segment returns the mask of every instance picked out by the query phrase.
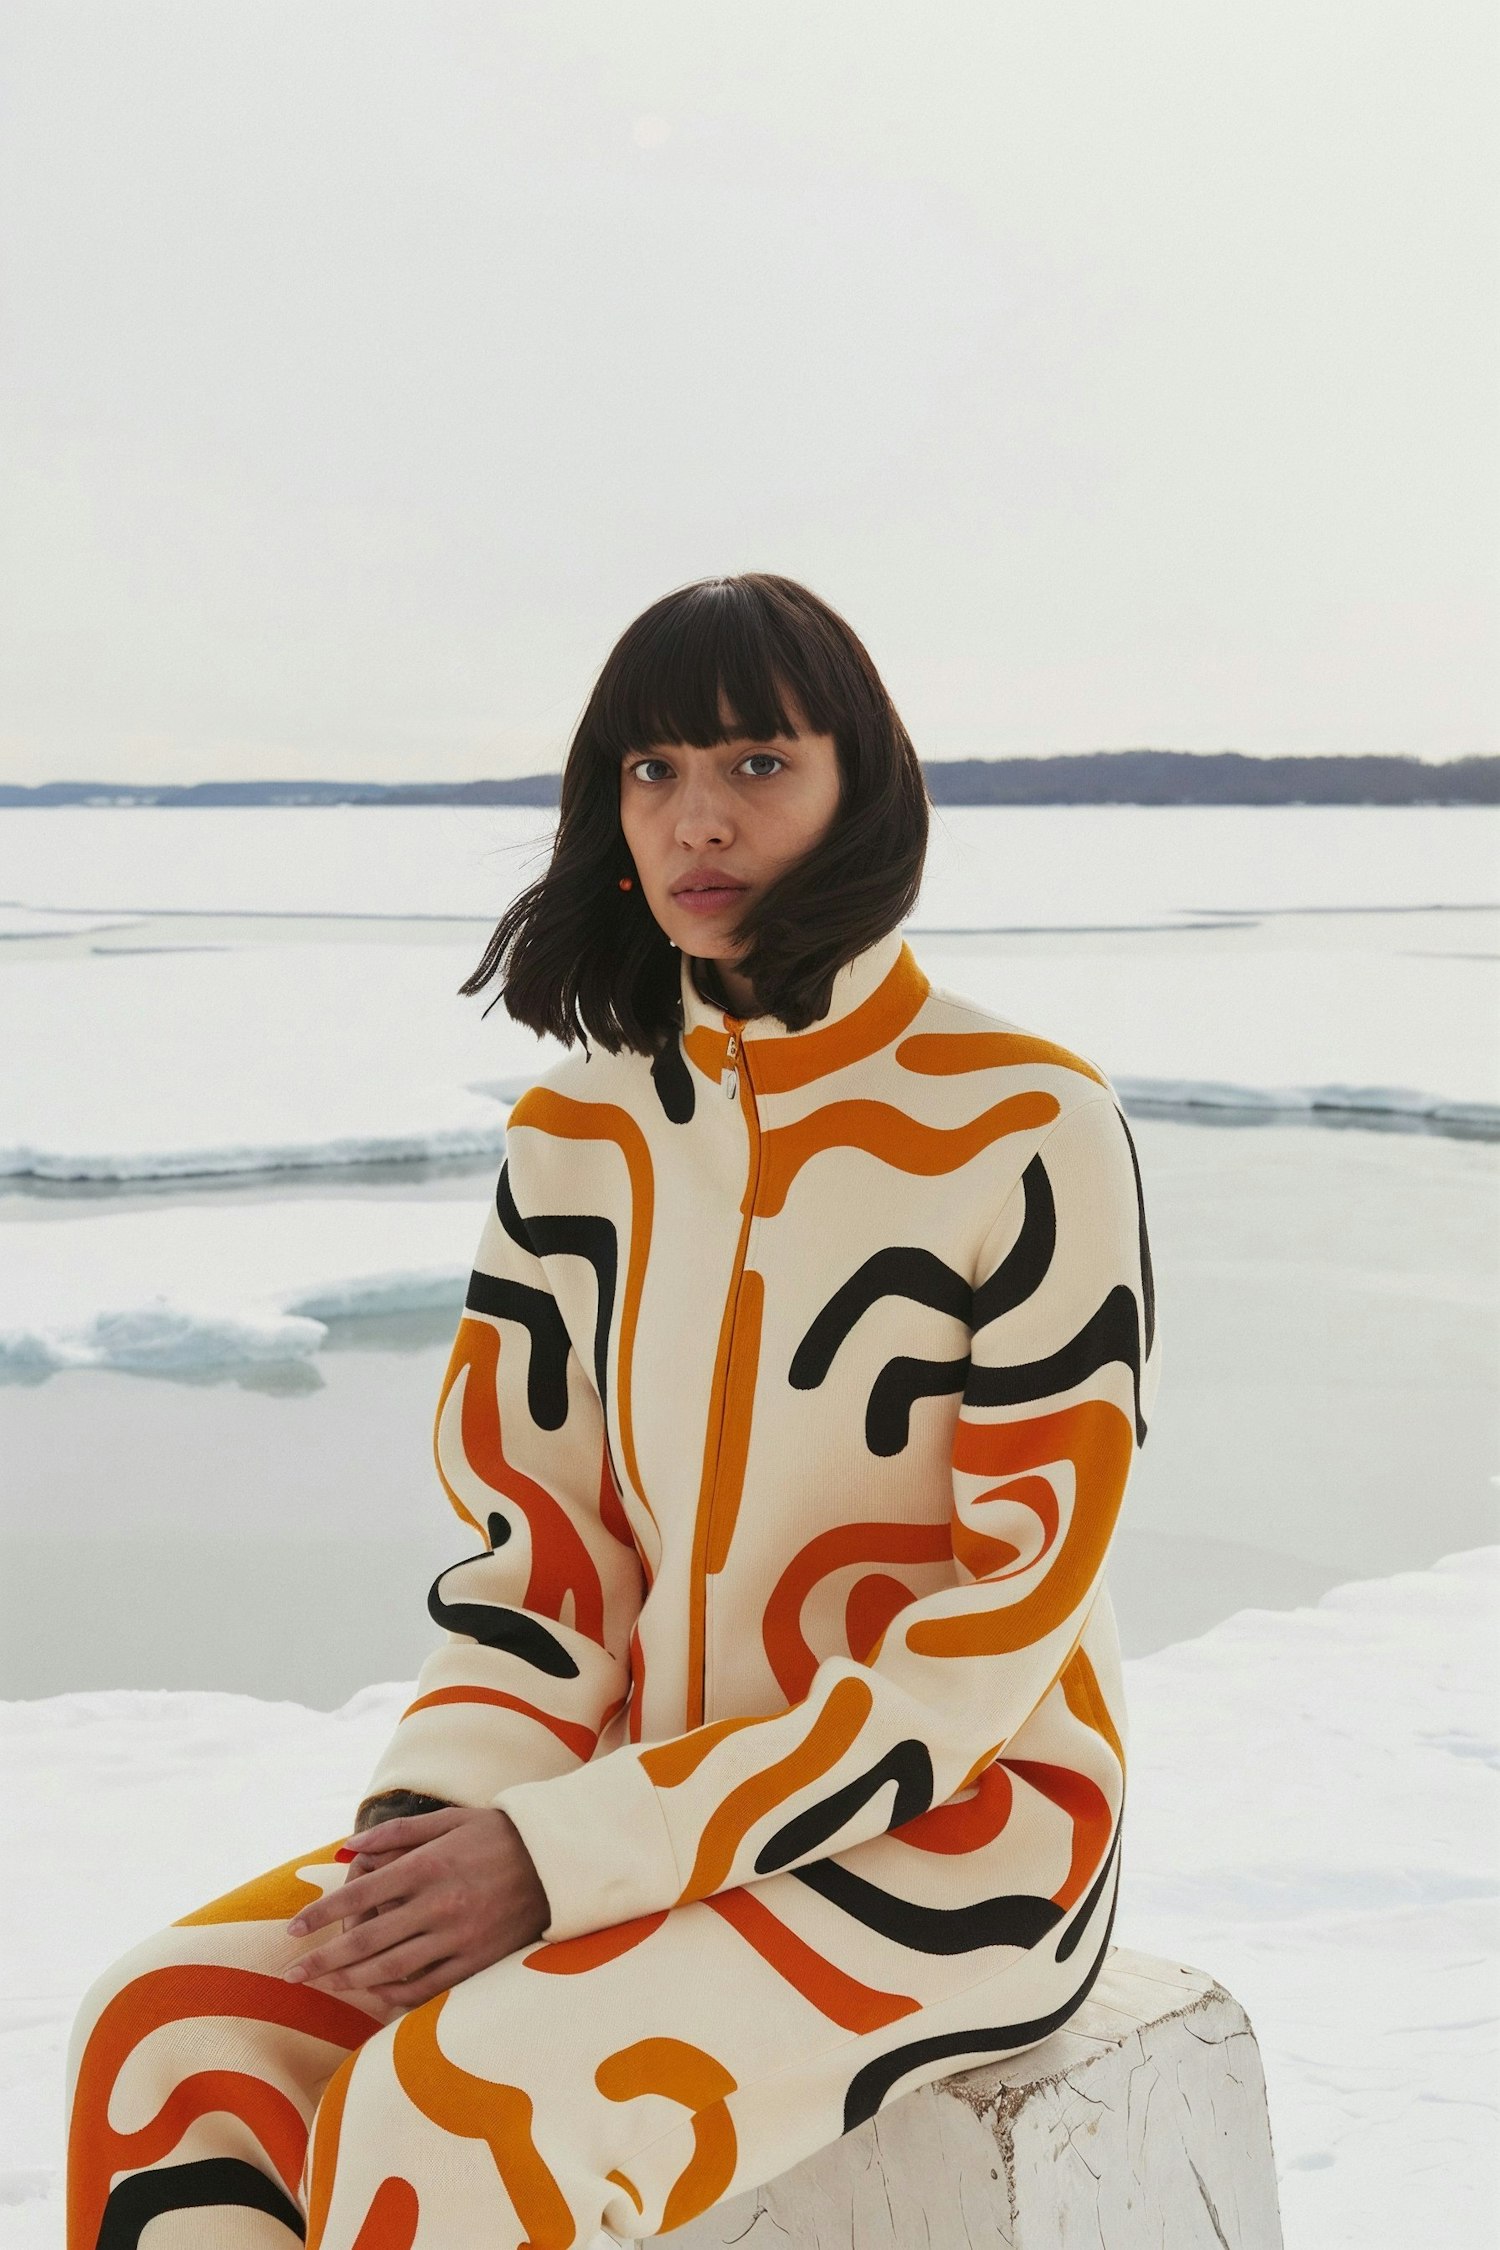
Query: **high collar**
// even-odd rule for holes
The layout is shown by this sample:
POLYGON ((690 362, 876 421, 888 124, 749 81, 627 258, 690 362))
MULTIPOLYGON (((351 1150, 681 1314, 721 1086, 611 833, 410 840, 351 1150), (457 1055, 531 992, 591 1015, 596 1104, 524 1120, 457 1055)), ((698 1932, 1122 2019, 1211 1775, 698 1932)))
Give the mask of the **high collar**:
POLYGON ((730 1032, 740 1035, 755 1084, 771 1092, 796 1086, 878 1050, 904 1031, 929 991, 928 981, 898 928, 881 937, 835 971, 827 1013, 815 1023, 794 1031, 768 1012, 742 1019, 702 996, 693 980, 691 955, 680 955, 680 976, 684 1046, 692 1062, 708 1076, 717 1077, 723 1066, 730 1032))

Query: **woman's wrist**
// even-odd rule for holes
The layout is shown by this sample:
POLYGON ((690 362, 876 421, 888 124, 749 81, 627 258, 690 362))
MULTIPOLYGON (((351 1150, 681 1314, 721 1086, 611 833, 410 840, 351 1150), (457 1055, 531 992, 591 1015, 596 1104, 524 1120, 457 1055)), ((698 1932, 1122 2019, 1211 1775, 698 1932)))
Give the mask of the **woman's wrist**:
POLYGON ((453 1809, 451 1801, 429 1794, 402 1789, 391 1789, 366 1799, 359 1808, 351 1833, 362 1833, 384 1821, 443 1810, 453 1809))

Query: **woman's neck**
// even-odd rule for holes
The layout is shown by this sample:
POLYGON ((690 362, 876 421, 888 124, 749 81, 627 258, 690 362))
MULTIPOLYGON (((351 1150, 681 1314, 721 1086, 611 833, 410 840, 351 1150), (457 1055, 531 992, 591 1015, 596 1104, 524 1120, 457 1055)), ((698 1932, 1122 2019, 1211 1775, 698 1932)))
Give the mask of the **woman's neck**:
POLYGON ((695 982, 703 997, 733 1016, 746 1019, 759 1011, 753 988, 748 981, 713 958, 694 956, 692 972, 695 982))

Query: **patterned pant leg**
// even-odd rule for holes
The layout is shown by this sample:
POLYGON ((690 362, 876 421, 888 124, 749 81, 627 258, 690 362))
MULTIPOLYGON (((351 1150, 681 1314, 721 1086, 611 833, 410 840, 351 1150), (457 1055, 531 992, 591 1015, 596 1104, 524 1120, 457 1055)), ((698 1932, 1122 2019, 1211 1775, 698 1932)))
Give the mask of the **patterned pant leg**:
MULTIPOLYGON (((309 2250, 598 2250, 674 2228, 728 2196, 773 2178, 901 2093, 945 2073, 1037 2042, 1078 2004, 1102 1961, 1113 1911, 1115 1855, 1082 1902, 1039 1941, 1013 1942, 978 1928, 959 1945, 919 1923, 886 1930, 868 1895, 911 1894, 919 1858, 891 1837, 838 1856, 868 1892, 843 1904, 793 1872, 578 1939, 528 1948, 417 2008, 385 2021, 332 1996, 285 1984, 280 1970, 316 1940, 287 1941, 284 1923, 313 1896, 345 1879, 329 1845, 260 1878, 147 1941, 98 1981, 80 2012, 70 2059, 69 2250, 134 2250, 149 2223, 149 2250, 284 2250, 305 2231, 309 2250)), ((976 1895, 995 1888, 975 1852, 976 1895)))
MULTIPOLYGON (((941 2075, 1036 2044, 1075 2008, 1102 1964, 1113 1916, 1114 1880, 1103 1882, 1047 1942, 927 1953, 877 1935, 790 1874, 585 1937, 526 1949, 391 2022, 339 2067, 318 2110, 304 2180, 309 2250, 598 2250, 675 2228, 725 2198, 775 2177, 897 2096, 941 2075)), ((868 1866, 869 1846, 845 1859, 868 1866)))
POLYGON ((288 1940, 284 1924, 304 1906, 346 1879, 346 1867, 332 1859, 337 1839, 259 1877, 143 1942, 95 1980, 75 2019, 68 2058, 68 2250, 132 2250, 148 2224, 150 2250, 285 2250, 303 2229, 298 2194, 310 2122, 327 2082, 349 2052, 379 2029, 386 2016, 283 1981, 283 1968, 317 1939, 288 1940))

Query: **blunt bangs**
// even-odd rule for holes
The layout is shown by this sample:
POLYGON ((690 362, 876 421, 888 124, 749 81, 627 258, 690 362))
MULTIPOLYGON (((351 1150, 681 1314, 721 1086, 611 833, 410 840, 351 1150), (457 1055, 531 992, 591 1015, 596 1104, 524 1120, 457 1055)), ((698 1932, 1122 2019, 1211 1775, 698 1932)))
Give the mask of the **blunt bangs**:
POLYGON ((607 657, 572 738, 563 771, 558 825, 547 872, 510 902, 462 992, 474 994, 496 979, 507 1013, 541 1035, 660 1056, 681 1024, 681 955, 657 922, 639 886, 618 887, 632 865, 619 817, 620 765, 626 755, 659 744, 714 745, 740 735, 767 742, 805 727, 833 738, 840 763, 840 806, 822 839, 752 899, 735 931, 744 948, 735 959, 762 1008, 796 1030, 822 1019, 838 968, 904 921, 916 903, 927 842, 929 802, 919 759, 868 653, 849 625, 806 587, 772 573, 696 581, 659 599, 628 627, 607 657))
POLYGON ((823 677, 770 603, 742 580, 707 581, 653 605, 624 633, 601 676, 590 714, 592 737, 598 750, 616 761, 658 742, 706 747, 741 734, 766 740, 798 731, 784 699, 790 689, 813 732, 836 733, 837 683, 823 677))

